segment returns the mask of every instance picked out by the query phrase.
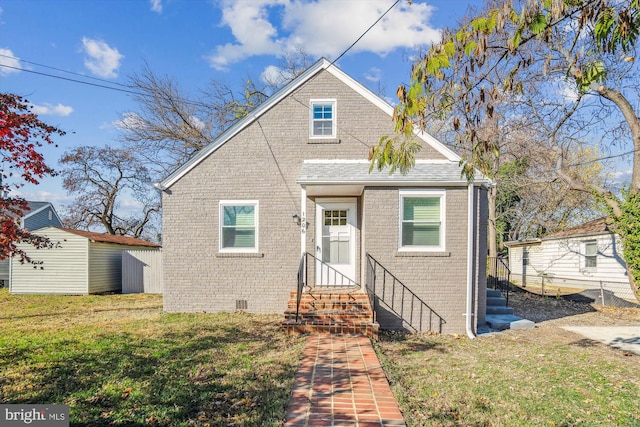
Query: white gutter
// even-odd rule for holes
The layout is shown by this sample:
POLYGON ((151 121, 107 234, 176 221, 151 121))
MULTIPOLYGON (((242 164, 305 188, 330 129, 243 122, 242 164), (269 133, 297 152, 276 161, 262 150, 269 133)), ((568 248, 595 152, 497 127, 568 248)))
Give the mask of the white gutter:
POLYGON ((468 185, 468 223, 467 256, 467 288, 466 311, 466 330, 467 336, 471 339, 477 338, 476 337, 473 330, 473 321, 474 317, 473 308, 473 292, 474 240, 474 186, 472 181, 468 185))

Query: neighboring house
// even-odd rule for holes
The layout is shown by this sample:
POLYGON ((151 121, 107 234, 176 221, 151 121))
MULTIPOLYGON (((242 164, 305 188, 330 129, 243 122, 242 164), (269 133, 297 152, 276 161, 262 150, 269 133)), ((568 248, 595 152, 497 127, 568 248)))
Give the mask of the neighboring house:
MULTIPOLYGON (((309 268, 309 273, 302 276, 306 289, 340 285, 358 285, 362 294, 369 270, 368 254, 375 259, 444 319, 443 333, 474 332, 478 322, 484 323, 486 296, 486 228, 487 222, 486 179, 479 175, 470 184, 461 174, 460 157, 428 134, 416 133, 423 147, 417 154, 417 163, 407 174, 369 171, 368 153, 384 135, 394 135, 393 108, 323 58, 256 108, 156 186, 163 191, 163 225, 164 309, 169 312, 209 312, 241 310, 259 313, 284 313, 292 290, 296 290, 298 268, 309 268)), ((382 327, 397 327, 399 320, 380 295, 378 321, 382 327)))
MULTIPOLYGON (((44 227, 50 226, 59 227, 63 225, 55 209, 51 203, 47 202, 40 202, 28 201, 29 210, 25 214, 20 220, 19 226, 30 231, 34 231, 44 227)), ((8 284, 9 278, 9 270, 10 260, 0 261, 0 286, 8 284)))
POLYGON ((544 238, 509 242, 505 243, 509 251, 509 264, 513 280, 523 285, 541 283, 543 277, 554 284, 567 284, 577 286, 583 284, 588 287, 601 281, 616 283, 628 283, 626 265, 622 257, 622 249, 619 236, 610 230, 605 217, 549 235, 544 238))
POLYGON ((122 252, 130 250, 146 250, 155 251, 159 250, 159 245, 130 237, 120 236, 62 228, 54 227, 47 227, 39 230, 39 234, 48 237, 55 246, 52 248, 31 250, 30 255, 38 264, 21 263, 15 259, 11 259, 9 289, 12 294, 58 294, 81 295, 109 292, 119 292, 122 288, 122 252))

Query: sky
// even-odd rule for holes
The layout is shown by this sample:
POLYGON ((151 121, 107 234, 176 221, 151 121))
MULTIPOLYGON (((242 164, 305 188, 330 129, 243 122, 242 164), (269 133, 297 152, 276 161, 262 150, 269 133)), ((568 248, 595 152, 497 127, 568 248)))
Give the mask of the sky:
MULTIPOLYGON (((0 91, 18 94, 29 100, 40 119, 67 132, 64 137, 55 137, 58 147, 49 146, 42 149, 47 163, 55 169, 64 152, 78 146, 91 145, 119 145, 117 122, 128 112, 135 110, 135 104, 128 93, 99 86, 122 88, 131 74, 140 72, 146 64, 154 73, 175 79, 186 92, 194 93, 214 79, 239 89, 247 78, 259 81, 282 62, 282 56, 287 50, 301 48, 314 60, 323 57, 333 61, 346 49, 393 4, 396 0, 244 0, 0 0, 0 91)), ((383 91, 391 103, 398 84, 408 81, 412 58, 420 47, 427 47, 438 38, 442 28, 454 24, 463 16, 469 5, 481 5, 480 0, 415 0, 410 6, 406 0, 400 0, 386 16, 336 63, 342 70, 377 93, 383 91)), ((59 178, 45 178, 38 186, 26 185, 19 192, 28 200, 51 201, 60 212, 73 201, 73 196, 66 193, 59 178)))
MULTIPOLYGON (((49 146, 42 150, 49 165, 55 168, 64 152, 78 146, 118 146, 118 121, 136 108, 130 94, 101 86, 122 89, 131 74, 141 72, 146 65, 156 74, 172 78, 186 91, 194 94, 213 79, 239 89, 248 78, 259 82, 282 62, 282 56, 287 50, 302 48, 314 61, 322 56, 332 61, 354 43, 396 0, 64 0, 0 0, 0 91, 18 94, 28 99, 42 120, 67 132, 65 137, 56 137, 57 148, 49 146)), ((399 0, 386 16, 336 63, 341 69, 376 93, 384 92, 386 100, 393 103, 395 91, 399 84, 408 82, 412 61, 418 51, 438 40, 441 29, 456 24, 470 7, 481 7, 482 0, 414 0, 410 6, 407 0, 399 0)), ((51 201, 60 212, 74 197, 66 193, 59 178, 46 178, 37 186, 27 185, 19 191, 28 200, 51 201)))

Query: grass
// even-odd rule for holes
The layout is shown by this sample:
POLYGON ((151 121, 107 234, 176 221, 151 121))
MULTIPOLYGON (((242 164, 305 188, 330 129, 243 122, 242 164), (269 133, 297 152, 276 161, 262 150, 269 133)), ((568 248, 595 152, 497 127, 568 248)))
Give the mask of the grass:
POLYGON ((279 425, 283 418, 303 344, 303 339, 285 336, 279 329, 280 316, 263 316, 243 314, 163 314, 161 296, 151 295, 59 296, 9 295, 6 289, 0 290, 0 403, 42 403, 70 405, 71 426, 144 425, 173 426, 198 425, 202 426, 235 425, 260 426, 279 425))
POLYGON ((470 340, 465 337, 445 336, 408 336, 388 335, 376 345, 383 366, 402 411, 409 426, 597 426, 603 425, 626 426, 640 426, 640 406, 637 399, 640 395, 639 358, 586 340, 576 340, 575 336, 558 328, 506 331, 493 336, 470 340))

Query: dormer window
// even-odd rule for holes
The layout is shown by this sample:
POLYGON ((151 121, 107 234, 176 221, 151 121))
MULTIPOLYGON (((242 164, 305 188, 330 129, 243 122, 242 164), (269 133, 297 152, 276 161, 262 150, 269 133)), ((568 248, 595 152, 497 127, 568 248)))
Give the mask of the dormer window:
POLYGON ((336 138, 336 99, 318 99, 316 100, 311 100, 310 111, 310 138, 336 138))

